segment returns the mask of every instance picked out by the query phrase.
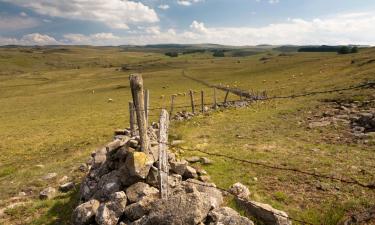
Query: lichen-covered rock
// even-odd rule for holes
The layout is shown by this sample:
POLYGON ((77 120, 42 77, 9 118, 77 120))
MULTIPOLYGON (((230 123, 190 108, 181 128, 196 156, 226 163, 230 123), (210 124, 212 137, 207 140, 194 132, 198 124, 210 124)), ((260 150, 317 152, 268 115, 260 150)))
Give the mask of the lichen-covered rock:
POLYGON ((238 183, 233 184, 229 189, 228 192, 240 198, 244 199, 248 199, 250 194, 250 192, 248 188, 244 185, 243 184, 238 182, 238 183))
POLYGON ((105 203, 100 204, 98 211, 95 218, 96 222, 100 225, 115 225, 118 223, 119 219, 123 213, 124 213, 127 201, 127 197, 125 193, 122 190, 121 192, 117 192, 112 194, 109 201, 105 203))
POLYGON ((70 182, 63 184, 59 186, 59 189, 60 191, 66 193, 64 192, 68 192, 73 189, 74 189, 75 186, 73 182, 70 182))
POLYGON ((170 165, 171 171, 182 176, 185 172, 188 165, 188 162, 186 160, 182 160, 180 161, 170 162, 170 165))
POLYGON ((137 182, 139 183, 134 184, 126 189, 126 194, 130 203, 138 202, 139 201, 143 199, 144 197, 149 196, 157 197, 159 193, 159 190, 147 184, 142 182, 137 182))
POLYGON ((187 166, 186 165, 186 169, 183 175, 183 176, 185 179, 194 178, 198 178, 198 176, 197 172, 193 167, 187 166))
POLYGON ((94 198, 102 200, 107 200, 111 194, 119 191, 120 189, 120 173, 116 170, 113 171, 107 174, 100 178, 100 180, 97 186, 97 189, 94 195, 94 198))
POLYGON ((215 209, 210 212, 208 217, 209 225, 254 225, 254 223, 249 219, 245 217, 241 216, 234 210, 228 207, 224 207, 216 209, 215 209))
POLYGON ((151 167, 154 162, 151 156, 143 152, 134 152, 130 154, 129 154, 126 160, 126 167, 128 170, 130 175, 133 176, 140 177, 138 178, 144 179, 146 178, 151 167))
POLYGON ((141 201, 128 205, 125 209, 124 214, 126 217, 132 221, 133 221, 137 220, 141 218, 149 212, 152 206, 151 205, 152 202, 156 200, 156 199, 151 196, 149 197, 144 197, 141 201))
POLYGON ((157 188, 159 187, 159 183, 158 179, 159 179, 158 169, 156 167, 152 166, 146 179, 146 183, 152 186, 157 188))
POLYGON ((40 192, 39 197, 41 200, 50 199, 54 198, 56 195, 56 189, 52 187, 47 187, 49 188, 46 188, 40 192))
POLYGON ((208 183, 204 183, 194 179, 189 179, 185 181, 184 180, 183 184, 186 188, 191 190, 194 188, 198 191, 206 196, 210 203, 211 208, 218 208, 222 205, 224 201, 223 196, 220 190, 216 189, 216 185, 208 183))
POLYGON ((86 225, 92 223, 90 222, 94 222, 95 216, 97 213, 100 203, 100 202, 94 199, 92 200, 91 200, 82 204, 75 208, 72 215, 72 224, 77 225, 86 225))

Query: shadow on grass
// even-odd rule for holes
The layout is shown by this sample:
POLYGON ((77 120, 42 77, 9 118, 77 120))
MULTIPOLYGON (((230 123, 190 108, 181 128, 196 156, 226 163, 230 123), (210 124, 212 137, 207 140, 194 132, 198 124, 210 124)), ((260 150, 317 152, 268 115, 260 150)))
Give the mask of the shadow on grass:
POLYGON ((77 189, 65 195, 54 198, 50 205, 49 210, 46 212, 32 224, 39 225, 39 224, 48 225, 71 225, 71 216, 72 212, 77 205, 79 201, 79 190, 77 189))

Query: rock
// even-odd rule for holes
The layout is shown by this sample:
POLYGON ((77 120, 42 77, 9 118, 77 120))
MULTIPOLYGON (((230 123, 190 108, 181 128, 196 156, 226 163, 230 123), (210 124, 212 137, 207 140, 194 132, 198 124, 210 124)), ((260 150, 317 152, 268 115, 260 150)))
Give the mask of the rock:
POLYGON ((37 164, 39 165, 36 165, 36 167, 41 169, 45 167, 45 166, 41 164, 37 164))
POLYGON ((67 183, 66 183, 62 185, 59 186, 59 189, 60 191, 66 193, 64 192, 68 192, 73 189, 74 189, 75 186, 73 182, 69 182, 67 183))
POLYGON ((54 198, 56 195, 56 189, 51 187, 47 187, 49 188, 46 188, 40 192, 39 197, 41 200, 50 199, 54 198))
POLYGON ((148 184, 141 182, 137 182, 139 183, 134 184, 126 189, 126 194, 130 203, 132 203, 140 201, 145 197, 153 197, 157 198, 159 193, 159 190, 155 188, 148 185, 148 184))
POLYGON ((150 156, 143 152, 134 152, 128 155, 125 163, 130 175, 133 176, 140 177, 138 178, 144 179, 146 178, 153 163, 152 156, 150 156))
POLYGON ((185 141, 183 140, 173 140, 171 143, 172 146, 177 146, 185 143, 185 141))
POLYGON ((138 220, 148 213, 151 208, 151 203, 157 199, 150 197, 144 197, 141 201, 128 205, 125 209, 124 214, 126 217, 132 221, 138 220))
POLYGON ((196 171, 193 167, 187 166, 186 165, 186 169, 183 175, 183 177, 187 179, 192 178, 197 178, 198 176, 196 171))
POLYGON ((207 197, 197 191, 193 191, 192 193, 184 193, 184 192, 171 196, 167 199, 159 199, 151 204, 151 210, 148 215, 142 218, 137 224, 142 225, 168 225, 197 224, 203 222, 207 215, 211 207, 209 201, 207 197))
POLYGON ((79 169, 78 167, 79 171, 83 172, 87 172, 88 171, 88 167, 86 163, 82 163, 79 167, 79 169))
POLYGON ((158 170, 156 167, 152 166, 146 179, 146 183, 154 187, 158 188, 159 184, 159 180, 157 179, 159 179, 158 170))
POLYGON ((212 210, 209 214, 209 225, 254 225, 254 223, 249 219, 245 217, 241 216, 234 210, 228 207, 223 207, 216 209, 212 210))
POLYGON ((64 176, 58 180, 58 182, 59 184, 66 183, 68 180, 69 179, 68 176, 64 176))
POLYGON ((140 142, 136 141, 138 140, 132 139, 128 141, 128 145, 133 148, 137 148, 138 147, 138 143, 140 142))
POLYGON ((189 179, 183 182, 187 190, 196 190, 201 193, 206 197, 209 202, 211 206, 211 208, 217 208, 221 206, 224 201, 223 196, 220 190, 216 189, 216 185, 208 183, 204 183, 194 179, 189 179))
POLYGON ((332 123, 329 121, 321 121, 319 122, 313 122, 309 123, 309 126, 308 126, 310 129, 318 127, 324 127, 329 125, 332 123))
POLYGON ((124 213, 127 201, 127 197, 125 193, 122 190, 121 192, 117 192, 112 194, 109 201, 105 203, 100 204, 98 211, 96 215, 95 220, 99 225, 115 225, 117 224, 119 219, 122 215, 124 213))
POLYGON ((187 159, 184 159, 190 163, 195 163, 200 162, 200 158, 196 156, 192 156, 194 157, 185 158, 187 159))
POLYGON ((213 162, 213 161, 205 157, 201 157, 200 160, 202 164, 207 165, 214 163, 213 162))
POLYGON ((57 173, 49 173, 45 175, 45 177, 44 175, 42 179, 46 180, 50 180, 57 177, 57 173))
POLYGON ((97 213, 100 203, 100 202, 94 199, 80 205, 77 207, 75 209, 72 214, 72 224, 77 225, 85 225, 94 222, 95 216, 97 213))
POLYGON ((102 148, 98 150, 97 150, 94 155, 93 158, 93 165, 91 165, 95 168, 100 167, 106 160, 106 155, 107 153, 106 148, 102 148))
POLYGON ((229 189, 228 192, 242 199, 249 199, 250 192, 248 188, 244 185, 238 182, 238 183, 233 184, 229 189))
POLYGON ((246 201, 239 199, 236 200, 239 206, 245 211, 247 215, 250 215, 256 218, 266 225, 291 225, 292 223, 289 219, 288 215, 283 211, 282 211, 275 209, 269 205, 253 201, 246 201))
POLYGON ((115 170, 103 176, 102 176, 97 186, 97 189, 95 195, 94 193, 94 198, 101 200, 106 200, 111 194, 119 191, 120 189, 120 177, 119 179, 120 174, 119 171, 115 170))
POLYGON ((188 162, 184 160, 180 160, 182 161, 172 162, 170 163, 170 167, 172 171, 173 172, 182 176, 185 172, 188 164, 188 162))
POLYGON ((210 181, 210 176, 206 175, 202 175, 204 176, 199 176, 199 180, 206 183, 210 181))
POLYGON ((20 192, 19 191, 18 196, 23 197, 27 195, 25 192, 20 192))

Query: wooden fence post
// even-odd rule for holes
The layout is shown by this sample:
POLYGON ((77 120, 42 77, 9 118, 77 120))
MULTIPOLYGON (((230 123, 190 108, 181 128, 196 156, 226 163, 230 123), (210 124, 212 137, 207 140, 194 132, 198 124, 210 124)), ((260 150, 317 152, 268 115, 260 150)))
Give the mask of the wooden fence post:
POLYGON ((205 91, 201 90, 201 112, 204 113, 204 92, 205 91))
POLYGON ((135 126, 136 122, 136 118, 134 106, 133 102, 129 102, 129 106, 130 124, 131 137, 137 136, 136 135, 136 128, 135 126))
POLYGON ((214 104, 214 108, 216 111, 217 107, 217 99, 216 92, 216 88, 214 88, 214 98, 213 96, 214 100, 213 98, 214 104))
POLYGON ((137 117, 138 128, 140 137, 141 147, 141 151, 148 153, 149 151, 149 141, 147 133, 147 125, 145 113, 143 82, 142 76, 139 74, 133 74, 129 76, 130 82, 130 84, 132 92, 133 100, 135 106, 137 117))
POLYGON ((171 95, 171 103, 170 116, 172 117, 173 116, 174 104, 174 100, 176 96, 177 95, 172 94, 174 95, 171 95))
POLYGON ((227 90, 224 100, 224 104, 227 103, 227 99, 229 94, 229 90, 227 90))
POLYGON ((191 90, 189 91, 190 95, 191 103, 192 111, 193 115, 195 112, 195 108, 194 97, 193 90, 191 90))
POLYGON ((163 109, 160 116, 159 121, 160 126, 159 129, 159 177, 160 193, 160 197, 163 199, 167 199, 168 195, 168 159, 167 150, 168 136, 169 120, 169 116, 167 110, 163 109))
POLYGON ((146 89, 144 95, 144 101, 145 107, 144 105, 145 110, 146 124, 148 125, 149 105, 149 91, 150 90, 146 89))

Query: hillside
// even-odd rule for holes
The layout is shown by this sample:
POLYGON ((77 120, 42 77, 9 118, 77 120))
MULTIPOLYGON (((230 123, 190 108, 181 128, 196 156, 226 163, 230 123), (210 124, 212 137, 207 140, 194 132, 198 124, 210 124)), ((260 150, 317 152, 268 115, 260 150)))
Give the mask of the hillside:
MULTIPOLYGON (((0 219, 2 224, 69 224, 71 211, 78 201, 78 189, 50 200, 38 200, 39 191, 50 185, 58 186, 64 176, 78 184, 83 174, 78 168, 86 161, 92 151, 111 140, 114 129, 127 127, 129 123, 128 102, 131 98, 128 77, 130 73, 142 72, 146 87, 150 90, 151 108, 169 107, 171 94, 178 94, 174 103, 187 107, 178 110, 190 110, 188 96, 182 95, 190 89, 197 91, 204 90, 206 94, 206 103, 212 103, 213 89, 183 76, 183 71, 191 77, 212 84, 226 85, 249 91, 267 91, 268 96, 289 96, 312 92, 346 88, 375 80, 375 48, 362 49, 358 54, 338 55, 334 53, 284 53, 266 48, 251 56, 214 58, 210 52, 187 54, 173 59, 164 55, 165 50, 151 45, 151 51, 126 47, 56 46, 52 48, 36 47, 16 47, 0 48, 0 152, 0 208, 19 202, 13 209, 7 209, 0 219), (45 179, 49 173, 56 173, 56 177, 45 179), (128 69, 124 71, 124 64, 128 69)), ((337 112, 342 115, 374 109, 374 89, 368 88, 333 92, 295 98, 284 98, 255 102, 249 107, 228 109, 197 116, 190 121, 171 123, 171 139, 186 141, 179 147, 187 149, 198 149, 210 153, 219 153, 272 166, 282 167, 353 180, 368 184, 374 182, 375 160, 373 156, 375 149, 374 131, 364 139, 356 137, 347 118, 337 118, 337 112), (330 121, 323 126, 313 126, 322 121, 330 121), (344 108, 356 108, 347 113, 344 108)), ((238 162, 221 157, 209 156, 215 163, 203 167, 219 187, 226 188, 236 182, 241 182, 250 188, 252 198, 269 204, 286 212, 293 217, 315 224, 336 224, 344 215, 369 209, 375 200, 374 190, 336 180, 322 178, 291 171, 278 170, 238 162)), ((208 155, 174 148, 181 157, 208 155)), ((150 111, 150 121, 157 121, 160 111, 150 111)), ((222 102, 226 92, 219 91, 218 98, 222 102)), ((228 99, 237 101, 240 97, 230 94, 228 99)), ((228 197, 227 201, 235 208, 235 204, 228 197)))

